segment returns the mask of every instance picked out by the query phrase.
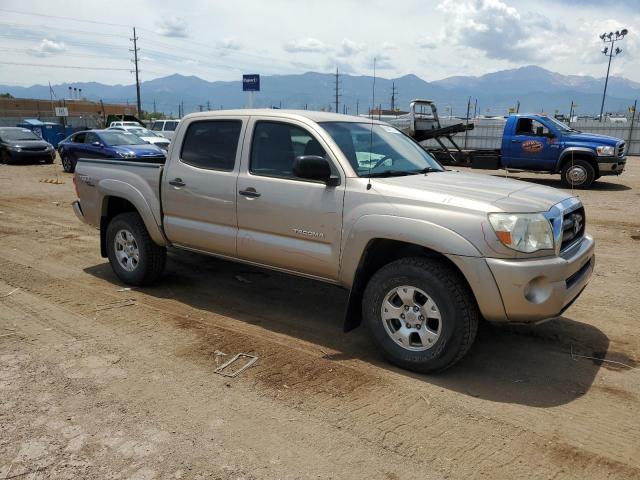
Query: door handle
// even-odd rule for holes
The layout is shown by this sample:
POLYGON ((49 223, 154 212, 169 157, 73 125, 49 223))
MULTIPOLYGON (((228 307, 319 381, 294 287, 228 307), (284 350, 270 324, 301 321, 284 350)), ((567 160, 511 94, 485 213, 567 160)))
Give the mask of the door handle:
POLYGON ((261 194, 256 191, 254 187, 250 187, 242 191, 241 189, 238 194, 245 196, 249 198, 257 198, 261 196, 261 194))
POLYGON ((182 180, 181 178, 176 178, 173 180, 169 181, 169 184, 173 186, 180 187, 182 187, 186 185, 182 180))
POLYGON ((522 140, 520 140, 512 139, 512 141, 511 139, 512 143, 522 143, 522 140))

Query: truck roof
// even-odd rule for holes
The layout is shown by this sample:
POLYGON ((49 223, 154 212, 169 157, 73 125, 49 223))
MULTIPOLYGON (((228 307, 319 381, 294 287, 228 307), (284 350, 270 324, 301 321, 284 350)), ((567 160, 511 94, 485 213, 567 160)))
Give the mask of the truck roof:
MULTIPOLYGON (((268 109, 244 109, 222 110, 192 113, 183 118, 209 118, 217 116, 237 115, 240 116, 271 116, 275 118, 302 119, 307 119, 316 122, 338 122, 371 123, 371 118, 327 112, 307 110, 298 110, 268 109)), ((374 119, 373 123, 378 124, 382 124, 386 123, 374 119)))

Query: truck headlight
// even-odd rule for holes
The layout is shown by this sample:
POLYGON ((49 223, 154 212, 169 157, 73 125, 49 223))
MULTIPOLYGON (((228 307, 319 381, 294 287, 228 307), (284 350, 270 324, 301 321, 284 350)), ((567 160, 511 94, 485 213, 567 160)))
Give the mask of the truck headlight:
POLYGON ((541 213, 526 214, 522 213, 489 213, 488 218, 499 240, 507 247, 520 252, 527 253, 531 253, 541 250, 554 248, 553 232, 549 220, 541 213))
POLYGON ((613 156, 615 152, 615 147, 611 146, 600 146, 596 147, 597 156, 613 156))

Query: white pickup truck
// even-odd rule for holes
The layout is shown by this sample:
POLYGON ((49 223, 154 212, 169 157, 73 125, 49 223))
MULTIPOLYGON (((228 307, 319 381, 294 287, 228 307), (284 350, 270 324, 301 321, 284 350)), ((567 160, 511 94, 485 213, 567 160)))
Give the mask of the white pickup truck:
POLYGON ((164 269, 167 248, 178 248, 262 266, 331 283, 350 290, 344 330, 352 329, 364 320, 371 337, 389 360, 405 368, 423 372, 443 370, 462 358, 473 343, 480 318, 497 323, 531 323, 558 316, 578 297, 590 279, 594 264, 594 240, 585 231, 585 211, 579 200, 564 191, 513 180, 447 170, 410 137, 382 122, 322 112, 270 110, 238 110, 190 114, 180 122, 165 165, 80 158, 74 178, 79 199, 72 205, 79 219, 100 229, 101 250, 122 282, 140 286, 158 280, 164 269))

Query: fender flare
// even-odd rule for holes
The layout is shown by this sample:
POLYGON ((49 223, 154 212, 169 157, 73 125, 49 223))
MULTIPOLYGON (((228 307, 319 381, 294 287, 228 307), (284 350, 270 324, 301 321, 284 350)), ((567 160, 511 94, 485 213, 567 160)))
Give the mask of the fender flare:
POLYGON ((370 245, 374 240, 392 240, 423 247, 443 255, 454 255, 472 257, 482 257, 481 253, 471 242, 461 235, 442 226, 427 221, 389 215, 364 215, 357 220, 345 236, 341 258, 340 283, 350 289, 343 327, 345 332, 355 328, 361 323, 361 303, 366 281, 359 276, 363 269, 363 263, 370 245), (384 231, 380 230, 383 225, 384 231))
POLYGON ((564 149, 561 153, 556 164, 556 172, 561 172, 561 166, 565 158, 566 158, 572 154, 579 154, 583 156, 588 156, 591 158, 596 159, 596 155, 593 149, 586 147, 571 146, 564 149))
POLYGON ((149 186, 145 184, 146 189, 144 189, 149 191, 142 192, 128 183, 119 180, 111 179, 104 179, 98 183, 97 188, 101 198, 101 215, 104 219, 107 213, 108 198, 112 197, 121 198, 131 203, 134 207, 142 219, 149 234, 154 242, 159 245, 164 246, 168 244, 161 228, 161 214, 159 207, 154 209, 147 200, 147 198, 155 198, 156 194, 149 186))

